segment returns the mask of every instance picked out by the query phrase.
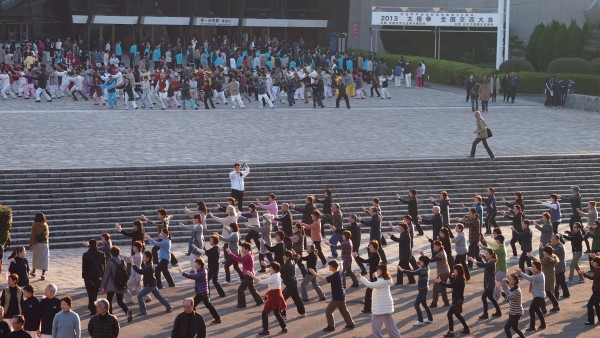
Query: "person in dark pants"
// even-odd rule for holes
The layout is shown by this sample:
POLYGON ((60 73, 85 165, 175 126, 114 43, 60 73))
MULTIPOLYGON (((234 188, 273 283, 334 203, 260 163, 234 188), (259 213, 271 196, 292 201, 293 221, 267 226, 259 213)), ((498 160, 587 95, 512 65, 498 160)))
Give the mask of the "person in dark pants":
POLYGON ((234 261, 242 263, 243 269, 243 275, 244 277, 238 289, 238 293, 237 308, 245 308, 246 306, 245 290, 248 289, 254 300, 257 306, 263 304, 264 302, 258 293, 254 284, 253 276, 254 270, 254 257, 251 251, 251 247, 249 243, 243 243, 241 246, 242 252, 242 256, 238 256, 230 251, 232 250, 227 247, 227 252, 234 261))
MULTIPOLYGON (((148 219, 145 215, 141 215, 142 220, 157 227, 159 238, 157 242, 163 241, 160 238, 163 229, 168 229, 170 220, 172 219, 172 215, 167 215, 167 209, 162 208, 157 211, 157 216, 159 220, 158 223, 148 219)), ((159 257, 158 252, 160 247, 156 245, 152 248, 153 258, 153 263, 158 265, 159 261, 159 257)), ((177 266, 178 262, 177 258, 171 252, 170 261, 173 266, 177 266)))
MULTIPOLYGON (((411 241, 410 235, 408 231, 408 226, 406 223, 402 223, 399 225, 400 233, 399 237, 395 237, 392 233, 388 233, 392 241, 399 243, 399 266, 406 270, 410 270, 410 258, 412 257, 411 252, 412 252, 411 241)), ((397 280, 395 285, 403 285, 403 273, 398 270, 397 276, 397 280)), ((413 275, 408 275, 409 284, 415 284, 415 279, 413 275)))
POLYGON ((408 205, 408 213, 412 218, 414 224, 419 235, 423 235, 424 233, 419 223, 418 201, 416 197, 416 189, 410 189, 408 193, 408 200, 403 200, 399 194, 396 195, 396 199, 403 203, 408 205))
MULTIPOLYGON (((291 251, 287 250, 283 253, 283 259, 284 263, 281 267, 281 275, 282 281, 285 286, 283 290, 283 295, 286 301, 291 297, 293 301, 296 306, 298 312, 303 318, 305 315, 305 308, 302 300, 299 294, 298 289, 296 275, 296 265, 293 259, 292 260, 293 255, 291 251)), ((286 310, 282 311, 282 316, 286 317, 286 310)))
POLYGON ((582 221, 581 215, 582 211, 582 205, 581 201, 580 188, 577 186, 571 186, 571 196, 558 196, 563 201, 571 203, 572 213, 571 217, 569 220, 569 225, 570 231, 573 231, 573 225, 576 223, 581 223, 582 221))
POLYGON ((161 275, 163 273, 167 282, 170 287, 174 287, 175 285, 173 280, 168 269, 169 258, 171 257, 171 235, 167 228, 163 228, 158 238, 162 240, 156 241, 150 238, 150 235, 146 234, 144 237, 148 239, 149 243, 159 247, 158 260, 158 264, 155 269, 155 277, 157 281, 157 289, 163 289, 161 275))
POLYGON ((374 90, 377 95, 377 97, 381 97, 381 96, 378 90, 379 85, 378 78, 379 77, 373 76, 372 77, 372 85, 370 89, 371 95, 369 96, 374 97, 373 92, 374 90))
POLYGON ((463 311, 465 280, 465 276, 462 265, 454 265, 453 272, 448 283, 442 281, 440 277, 436 277, 435 283, 443 287, 452 289, 452 303, 447 313, 447 316, 449 324, 449 332, 443 337, 454 337, 454 324, 453 315, 460 321, 463 326, 462 334, 470 334, 470 329, 461 314, 463 311))
POLYGON ((592 295, 591 295, 587 305, 587 313, 588 319, 585 325, 595 325, 594 308, 595 310, 595 314, 600 322, 600 257, 593 257, 591 267, 594 270, 592 275, 582 270, 577 271, 580 275, 580 276, 588 279, 593 280, 592 289, 592 295))
MULTIPOLYGON (((379 244, 377 240, 371 240, 368 246, 368 259, 364 259, 359 257, 358 253, 354 252, 353 251, 352 255, 356 260, 358 262, 365 263, 369 263, 369 273, 368 275, 371 282, 378 281, 375 273, 380 262, 380 256, 378 252, 380 248, 379 244)), ((371 307, 372 293, 373 289, 367 288, 365 296, 364 307, 361 313, 371 313, 371 307)))
POLYGON ((125 264, 123 260, 119 258, 121 251, 118 246, 113 246, 110 251, 111 257, 106 264, 107 264, 102 281, 100 292, 104 292, 106 291, 109 304, 109 311, 112 315, 112 300, 116 293, 117 302, 123 311, 127 316, 128 322, 131 322, 132 318, 132 313, 124 302, 123 299, 124 288, 123 290, 120 285, 117 284, 117 275, 125 264))
POLYGON ((97 247, 97 242, 95 239, 91 239, 88 243, 90 248, 82 255, 82 277, 84 281, 88 297, 88 309, 92 315, 96 315, 96 308, 95 303, 101 283, 101 279, 104 274, 105 264, 106 259, 104 253, 99 251, 97 247))
POLYGON ((321 235, 325 238, 325 224, 333 224, 332 219, 332 190, 328 188, 324 191, 325 198, 321 200, 315 197, 315 203, 323 204, 322 219, 323 220, 321 230, 321 235))
POLYGON ((348 110, 349 108, 350 110, 350 104, 349 99, 346 92, 346 87, 341 78, 336 79, 336 87, 338 91, 338 94, 336 100, 336 108, 339 108, 339 104, 342 98, 344 99, 348 110))
POLYGON ((541 262, 535 259, 532 263, 532 270, 533 274, 531 276, 518 269, 516 271, 520 277, 530 281, 529 292, 532 294, 533 298, 529 308, 530 322, 530 326, 526 331, 530 332, 532 331, 536 331, 535 322, 535 316, 537 315, 540 321, 540 325, 538 329, 546 329, 546 323, 542 309, 545 305, 545 275, 542 271, 541 262))
POLYGON ((519 79, 514 72, 513 73, 512 71, 508 77, 508 92, 507 103, 509 98, 513 104, 515 100, 517 88, 519 84, 519 79))
MULTIPOLYGON (((518 241, 520 242, 522 254, 519 258, 519 268, 523 271, 525 271, 525 262, 529 268, 531 268, 531 258, 528 254, 532 253, 532 233, 529 227, 530 223, 529 219, 525 219, 522 223, 522 231, 518 235, 518 241)), ((512 231, 512 225, 511 228, 512 231)))
POLYGON ((471 152, 469 158, 475 158, 476 148, 478 143, 482 142, 491 160, 495 160, 495 157, 492 151, 487 142, 489 136, 487 124, 481 116, 481 112, 477 110, 474 114, 477 120, 477 129, 473 132, 476 134, 476 138, 472 145, 471 152))
POLYGON ((495 188, 489 187, 487 191, 487 197, 482 200, 486 206, 486 217, 484 222, 486 229, 486 234, 491 234, 491 226, 493 225, 494 229, 499 227, 495 219, 497 215, 497 211, 495 195, 495 188))
POLYGON ((193 254, 198 255, 204 254, 207 256, 208 276, 208 281, 211 282, 212 281, 218 293, 221 298, 225 297, 225 293, 222 287, 218 281, 219 263, 220 250, 218 245, 219 241, 219 237, 216 235, 212 235, 209 237, 210 249, 204 250, 198 248, 193 245, 193 254))
POLYGON ((194 280, 195 281, 195 285, 194 289, 195 293, 194 300, 194 310, 196 310, 196 306, 201 302, 202 302, 212 315, 214 319, 212 323, 217 324, 221 323, 221 319, 218 313, 212 303, 210 299, 210 295, 208 281, 208 272, 205 266, 205 261, 201 258, 199 258, 194 261, 195 274, 189 274, 183 271, 183 269, 179 266, 179 270, 183 277, 194 280))
POLYGON ((202 88, 203 94, 204 92, 204 97, 203 101, 205 106, 205 109, 209 109, 208 101, 209 103, 210 101, 210 105, 214 110, 215 108, 214 103, 212 98, 213 96, 213 91, 211 86, 210 85, 208 80, 206 80, 204 85, 202 88))
POLYGON ((244 184, 244 179, 250 172, 249 166, 245 163, 241 164, 236 162, 234 165, 234 170, 229 173, 229 175, 231 186, 231 197, 236 198, 238 210, 243 211, 243 196, 245 187, 244 184))
MULTIPOLYGON (((371 216, 371 220, 363 220, 360 218, 358 219, 360 223, 370 228, 370 237, 369 241, 371 242, 375 240, 379 243, 381 236, 381 216, 379 213, 380 209, 377 207, 372 207, 369 212, 371 216)), ((386 256, 381 246, 378 246, 378 251, 380 259, 383 264, 387 264, 386 256)), ((358 259, 357 262, 362 271, 365 271, 365 269, 361 262, 358 259)))
POLYGON ((471 95, 471 93, 474 87, 476 82, 475 82, 473 74, 471 74, 467 80, 465 82, 466 98, 466 102, 469 102, 469 99, 471 95))

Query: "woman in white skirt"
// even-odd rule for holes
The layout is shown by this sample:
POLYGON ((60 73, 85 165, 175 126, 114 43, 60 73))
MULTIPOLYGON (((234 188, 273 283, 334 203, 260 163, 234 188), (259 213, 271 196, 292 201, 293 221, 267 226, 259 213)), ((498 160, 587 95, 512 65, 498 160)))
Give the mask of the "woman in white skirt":
POLYGON ((369 288, 373 289, 372 296, 372 317, 371 321, 372 327, 372 336, 378 338, 383 337, 381 330, 383 325, 385 324, 389 336, 395 338, 400 338, 400 333, 393 318, 394 308, 393 299, 390 291, 390 287, 393 283, 386 264, 382 264, 377 267, 375 274, 378 280, 371 282, 359 273, 355 273, 357 277, 359 277, 362 283, 369 288))
POLYGON ((30 273, 31 278, 36 276, 36 269, 42 270, 41 280, 45 280, 45 274, 48 269, 49 261, 49 228, 44 213, 38 212, 35 216, 34 222, 32 226, 30 237, 30 248, 33 257, 32 264, 32 269, 30 273))

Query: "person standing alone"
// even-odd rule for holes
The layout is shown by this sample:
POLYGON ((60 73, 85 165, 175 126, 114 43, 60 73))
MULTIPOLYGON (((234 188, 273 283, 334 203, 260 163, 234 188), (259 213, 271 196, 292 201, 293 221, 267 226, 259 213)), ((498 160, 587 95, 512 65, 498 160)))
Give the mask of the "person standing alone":
POLYGON ((485 121, 481 116, 481 112, 477 110, 474 114, 477 121, 477 129, 473 132, 476 134, 476 138, 472 145, 471 153, 469 158, 474 158, 476 150, 478 143, 482 142, 489 155, 491 160, 495 160, 495 157, 492 151, 487 142, 487 139, 492 136, 489 134, 489 130, 485 121))
POLYGON ((234 165, 234 170, 230 172, 229 176, 231 183, 231 195, 237 202, 238 210, 242 211, 243 207, 244 180, 244 178, 248 175, 250 171, 249 166, 245 163, 242 164, 236 163, 234 165))

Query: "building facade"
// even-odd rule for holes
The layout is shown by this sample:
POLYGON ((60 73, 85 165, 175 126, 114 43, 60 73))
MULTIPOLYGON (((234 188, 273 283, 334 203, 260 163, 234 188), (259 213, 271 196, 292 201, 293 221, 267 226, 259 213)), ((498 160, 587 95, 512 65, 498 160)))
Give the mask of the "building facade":
POLYGON ((120 40, 126 45, 134 41, 156 41, 164 37, 172 42, 181 39, 188 41, 195 36, 197 40, 226 35, 233 41, 248 41, 252 39, 275 37, 296 41, 302 38, 308 43, 327 45, 331 34, 345 33, 348 26, 348 0, 305 0, 301 1, 291 0, 132 0, 0 0, 0 42, 63 37, 70 37, 89 42, 91 48, 101 48, 106 42, 120 40))
MULTIPOLYGON (((482 12, 497 12, 498 6, 498 0, 349 0, 350 6, 348 28, 348 47, 370 50, 372 48, 382 50, 382 44, 377 33, 370 32, 372 7, 381 7, 393 11, 401 11, 401 7, 424 9, 431 9, 435 7, 451 12, 469 9, 482 12)), ((584 11, 592 5, 596 0, 511 0, 510 19, 510 36, 516 36, 521 40, 527 42, 535 26, 541 22, 546 23, 556 20, 569 25, 572 19, 581 25, 585 22, 584 11)))

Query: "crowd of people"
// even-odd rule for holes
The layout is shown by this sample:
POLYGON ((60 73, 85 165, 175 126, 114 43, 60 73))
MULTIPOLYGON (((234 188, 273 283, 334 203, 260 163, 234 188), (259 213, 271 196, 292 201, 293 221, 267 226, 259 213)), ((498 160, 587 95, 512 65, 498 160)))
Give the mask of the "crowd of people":
POLYGON ((345 101, 346 109, 351 107, 349 97, 364 99, 368 96, 391 99, 388 87, 393 81, 398 87, 403 80, 409 88, 414 71, 417 87, 422 87, 426 69, 424 62, 413 68, 408 61, 403 60, 392 71, 373 53, 364 56, 352 53, 324 51, 318 46, 307 46, 302 39, 296 42, 273 38, 267 41, 254 40, 242 46, 232 42, 226 35, 200 43, 194 38, 184 44, 181 39, 171 45, 165 38, 158 42, 131 43, 127 56, 120 41, 108 41, 102 49, 86 50, 83 41, 52 41, 48 40, 17 46, 13 43, 0 49, 0 93, 3 99, 14 98, 33 99, 40 103, 43 97, 47 102, 67 96, 76 101, 81 99, 112 108, 121 106, 118 102, 122 100, 124 109, 153 108, 157 105, 164 109, 198 109, 203 104, 205 109, 214 109, 216 105, 244 108, 248 106, 274 108, 277 101, 292 107, 298 102, 313 103, 313 107, 324 107, 323 100, 335 97, 335 106, 339 109, 341 99, 345 101))
MULTIPOLYGON (((237 292, 237 308, 247 308, 247 292, 257 306, 262 306, 260 335, 271 335, 268 315, 272 313, 283 333, 289 332, 286 323, 291 298, 299 315, 306 316, 306 303, 327 300, 318 282, 323 281, 331 285, 330 301, 324 310, 326 319, 325 332, 337 331, 333 313, 339 309, 348 331, 356 327, 345 298, 347 289, 365 286, 363 313, 371 314, 372 336, 381 337, 384 324, 390 337, 400 337, 394 316, 395 287, 405 285, 403 275, 408 276, 408 285, 416 285, 417 289, 414 305, 416 316, 415 326, 422 326, 435 320, 431 308, 447 307, 448 337, 455 336, 454 316, 461 322, 465 334, 470 333, 469 324, 462 315, 465 296, 481 291, 482 311, 479 321, 508 315, 504 329, 508 338, 513 332, 524 338, 519 319, 524 315, 524 294, 531 293, 528 331, 540 331, 549 325, 545 314, 562 310, 560 304, 570 298, 570 285, 592 280, 586 325, 594 325, 600 318, 600 224, 595 201, 587 201, 587 212, 583 209, 580 188, 574 185, 569 196, 551 195, 547 201, 534 201, 549 209, 538 216, 527 214, 523 194, 517 191, 512 200, 498 199, 494 188, 488 188, 486 196, 475 195, 472 205, 460 205, 468 214, 463 217, 451 217, 449 193, 442 191, 438 199, 430 197, 431 215, 420 215, 417 189, 411 189, 406 196, 396 195, 397 202, 408 205, 408 214, 385 235, 382 231, 383 213, 379 198, 373 198, 370 206, 363 207, 364 216, 353 214, 344 219, 341 205, 335 203, 332 189, 325 189, 321 199, 309 194, 302 204, 280 203, 272 192, 263 204, 260 199, 244 205, 245 179, 251 174, 249 165, 236 163, 230 174, 231 196, 224 205, 218 205, 214 215, 203 201, 197 202, 195 210, 183 209, 193 224, 170 225, 173 216, 164 209, 158 209, 155 221, 143 215, 132 222, 131 230, 115 224, 115 232, 132 240, 128 253, 112 243, 113 235, 106 233, 85 243, 88 249, 82 256, 82 275, 87 293, 89 315, 88 332, 93 337, 118 337, 119 325, 112 303, 114 297, 129 322, 134 320, 134 306, 137 300, 139 319, 148 314, 145 303, 157 299, 168 313, 175 309, 161 294, 163 275, 170 288, 175 286, 168 265, 176 266, 184 278, 193 280, 192 296, 183 300, 184 311, 173 322, 172 337, 206 337, 206 319, 195 310, 202 303, 212 316, 213 326, 227 321, 211 301, 211 288, 221 297, 227 296, 221 285, 232 283, 230 268, 240 277, 237 292), (172 225, 191 229, 187 254, 191 270, 184 270, 172 251, 172 225), (398 244, 398 264, 391 265, 382 248, 387 244, 386 238, 398 244), (427 250, 414 250, 414 237, 426 235, 432 246, 427 250), (483 287, 471 285, 472 269, 483 269, 483 287), (567 227, 560 226, 564 220, 560 202, 570 203, 571 213, 567 227), (358 254, 362 246, 361 227, 369 230, 366 257, 358 254), (207 219, 213 219, 223 226, 220 232, 208 232, 207 219), (498 216, 511 220, 510 229, 502 229, 495 220, 498 216), (573 254, 569 265, 565 259, 565 241, 570 241, 573 254), (309 283, 319 297, 311 301, 308 289, 309 283), (540 242, 533 243, 533 231, 540 231, 540 242), (420 224, 432 225, 431 233, 425 233, 420 224), (588 270, 579 260, 588 254, 588 270), (240 233, 241 225, 249 229, 244 238, 240 233), (225 281, 219 278, 224 261, 225 281), (494 308, 494 313, 488 313, 488 301, 494 308), (267 288, 264 296, 260 295, 263 284, 267 288), (334 259, 326 260, 326 249, 334 259), (524 283, 528 292, 523 292, 519 285, 524 283), (297 269, 303 281, 298 285, 297 269), (154 236, 147 226, 156 227, 154 236), (503 302, 507 302, 509 308, 503 310, 503 302), (429 289, 433 294, 428 305, 429 289), (552 306, 547 310, 546 297, 552 306), (97 297, 106 292, 106 299, 97 297)), ((80 337, 80 317, 71 310, 71 297, 56 298, 57 285, 47 284, 44 299, 38 300, 28 279, 35 276, 26 257, 26 248, 15 249, 10 258, 8 285, 0 297, 0 311, 6 323, 0 323, 0 337, 4 331, 25 332, 33 337, 80 337)), ((49 229, 44 214, 38 213, 32 228, 30 242, 33 253, 33 268, 41 269, 44 277, 47 269, 49 229)), ((27 337, 23 332, 5 337, 27 337)))

